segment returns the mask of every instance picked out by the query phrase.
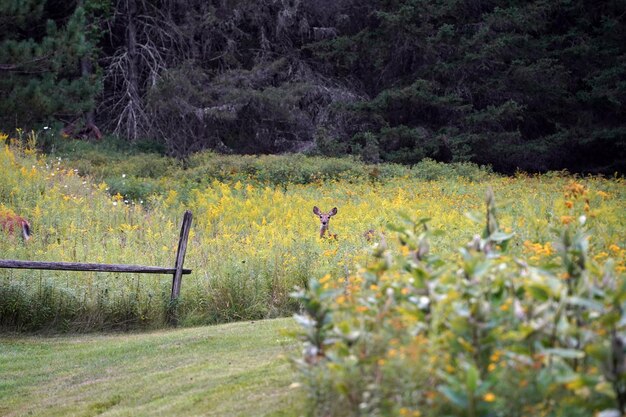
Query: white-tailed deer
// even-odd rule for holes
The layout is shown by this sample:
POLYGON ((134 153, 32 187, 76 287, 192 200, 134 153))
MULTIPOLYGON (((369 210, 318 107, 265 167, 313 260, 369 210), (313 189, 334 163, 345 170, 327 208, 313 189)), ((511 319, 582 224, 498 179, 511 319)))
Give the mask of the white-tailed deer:
MULTIPOLYGON (((314 206, 313 213, 319 217, 321 225, 320 228, 320 238, 323 238, 325 233, 328 231, 330 218, 331 217, 337 214, 337 208, 335 207, 330 211, 326 213, 321 212, 317 206, 314 206)), ((332 236, 336 237, 336 235, 331 235, 329 231, 329 237, 332 236)))
POLYGON ((31 236, 31 227, 28 221, 22 217, 15 214, 10 211, 6 211, 4 212, 0 212, 0 228, 6 233, 10 235, 15 235, 16 231, 19 229, 24 240, 27 241, 31 236))

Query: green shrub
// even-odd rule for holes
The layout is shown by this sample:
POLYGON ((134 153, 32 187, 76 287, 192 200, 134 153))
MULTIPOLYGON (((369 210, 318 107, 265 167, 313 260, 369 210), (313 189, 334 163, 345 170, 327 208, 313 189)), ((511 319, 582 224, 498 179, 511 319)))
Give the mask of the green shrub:
POLYGON ((411 172, 414 177, 426 180, 465 178, 475 181, 486 180, 489 176, 494 175, 490 167, 486 166, 482 166, 469 162, 444 163, 435 161, 431 159, 427 158, 421 161, 412 167, 411 172))
MULTIPOLYGON (((590 258, 588 250, 591 233, 586 226, 586 217, 563 216, 564 227, 555 231, 555 245, 526 246, 536 255, 523 259, 509 255, 507 249, 514 236, 499 229, 493 195, 488 193, 485 231, 460 248, 459 256, 439 257, 430 253, 428 219, 391 228, 402 245, 398 253, 391 252, 385 241, 373 248, 371 261, 364 270, 351 276, 334 279, 329 275, 310 282, 307 289, 294 293, 305 309, 296 319, 300 324, 299 338, 303 341, 303 355, 295 359, 310 400, 310 416, 371 416, 388 415, 411 416, 586 416, 605 411, 607 415, 622 415, 626 410, 626 349, 626 277, 623 266, 616 268, 612 260, 600 263, 590 258)), ((583 206, 585 190, 573 182, 565 192, 575 205, 583 206)), ((616 256, 623 250, 615 245, 612 250, 616 256)))

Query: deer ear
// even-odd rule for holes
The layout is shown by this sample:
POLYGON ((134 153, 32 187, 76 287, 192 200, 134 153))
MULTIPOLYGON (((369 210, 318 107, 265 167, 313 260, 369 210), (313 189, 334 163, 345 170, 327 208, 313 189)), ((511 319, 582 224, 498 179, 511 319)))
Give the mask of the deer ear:
POLYGON ((313 212, 314 214, 319 216, 320 215, 320 211, 318 207, 316 206, 313 207, 313 212))
POLYGON ((337 211, 337 207, 334 207, 329 214, 332 216, 336 215, 338 210, 337 211))

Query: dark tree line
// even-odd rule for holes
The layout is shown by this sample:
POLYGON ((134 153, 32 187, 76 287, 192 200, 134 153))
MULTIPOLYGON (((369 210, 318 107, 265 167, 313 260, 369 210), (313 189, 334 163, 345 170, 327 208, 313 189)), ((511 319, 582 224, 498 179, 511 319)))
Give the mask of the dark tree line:
POLYGON ((426 157, 444 161, 471 161, 490 164, 499 171, 563 169, 585 172, 626 172, 626 0, 560 0, 550 1, 478 0, 97 0, 0 0, 0 126, 5 129, 34 126, 54 120, 88 127, 93 125, 130 141, 149 140, 163 144, 168 153, 182 158, 199 149, 211 148, 223 152, 260 153, 303 151, 333 155, 355 154, 370 162, 389 161, 412 164, 426 157))

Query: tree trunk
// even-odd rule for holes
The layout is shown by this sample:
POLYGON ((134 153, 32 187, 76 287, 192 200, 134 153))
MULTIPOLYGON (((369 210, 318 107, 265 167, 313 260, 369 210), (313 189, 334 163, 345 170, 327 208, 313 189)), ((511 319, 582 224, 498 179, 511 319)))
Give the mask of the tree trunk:
MULTIPOLYGON (((135 19, 137 15, 137 9, 136 0, 127 0, 126 5, 126 14, 127 28, 126 32, 128 72, 128 84, 127 89, 128 93, 129 107, 132 111, 141 107, 139 95, 138 64, 137 33, 135 23, 135 19)), ((137 139, 139 127, 137 114, 132 114, 127 116, 129 125, 127 130, 129 137, 133 141, 137 139)))

